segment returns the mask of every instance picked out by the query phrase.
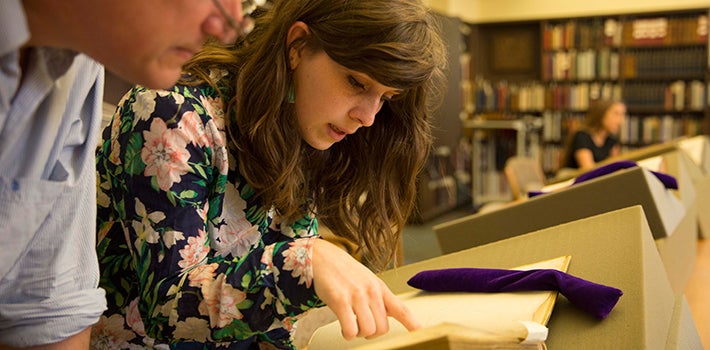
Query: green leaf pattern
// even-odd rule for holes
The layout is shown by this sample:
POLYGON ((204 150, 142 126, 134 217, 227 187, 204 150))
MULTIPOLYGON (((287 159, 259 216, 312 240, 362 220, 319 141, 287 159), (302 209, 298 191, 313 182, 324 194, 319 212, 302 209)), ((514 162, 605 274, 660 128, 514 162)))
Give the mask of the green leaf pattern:
POLYGON ((280 224, 275 211, 254 199, 254 190, 246 183, 229 151, 223 127, 224 103, 218 91, 207 84, 193 86, 177 85, 171 90, 150 90, 139 86, 133 89, 123 98, 114 118, 104 131, 97 153, 98 191, 97 251, 101 270, 100 286, 106 290, 109 307, 92 331, 92 349, 246 349, 258 343, 268 348, 293 349, 289 330, 298 316, 310 308, 322 306, 313 289, 310 252, 318 228, 316 216, 307 215, 291 224, 280 224))

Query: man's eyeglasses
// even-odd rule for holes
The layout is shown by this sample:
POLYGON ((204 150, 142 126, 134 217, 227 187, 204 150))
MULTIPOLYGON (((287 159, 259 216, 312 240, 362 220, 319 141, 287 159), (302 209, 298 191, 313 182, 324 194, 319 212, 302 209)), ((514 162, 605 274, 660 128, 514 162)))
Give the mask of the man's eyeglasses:
MULTIPOLYGON (((239 26, 235 18, 229 14, 219 0, 211 0, 217 8, 225 19, 230 28, 236 31, 239 35, 245 34, 249 31, 244 28, 239 26)), ((245 16, 249 16, 255 11, 258 6, 265 6, 266 0, 241 0, 242 6, 242 11, 245 16)))
POLYGON ((212 0, 213 4, 215 5, 227 22, 228 25, 238 33, 240 33, 240 29, 238 28, 237 23, 234 17, 231 16, 225 9, 221 3, 220 0, 212 0))

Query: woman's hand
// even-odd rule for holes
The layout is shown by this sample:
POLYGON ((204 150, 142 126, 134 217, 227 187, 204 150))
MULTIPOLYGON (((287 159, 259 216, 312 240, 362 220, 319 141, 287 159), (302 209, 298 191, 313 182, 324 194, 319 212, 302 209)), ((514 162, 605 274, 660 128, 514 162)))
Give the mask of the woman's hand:
POLYGON ((334 312, 340 322, 343 338, 350 339, 357 337, 373 338, 389 332, 388 316, 393 317, 410 331, 419 328, 420 324, 413 316, 407 307, 389 289, 382 280, 366 267, 358 262, 344 251, 336 246, 322 239, 316 239, 314 244, 312 262, 315 290, 320 299, 334 312))

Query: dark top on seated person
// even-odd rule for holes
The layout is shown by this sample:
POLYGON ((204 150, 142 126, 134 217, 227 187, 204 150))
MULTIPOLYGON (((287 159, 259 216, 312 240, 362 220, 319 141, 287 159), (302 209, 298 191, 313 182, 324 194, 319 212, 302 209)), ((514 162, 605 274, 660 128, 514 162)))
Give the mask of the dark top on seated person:
POLYGON ((571 135, 565 148, 562 166, 566 168, 581 169, 589 169, 594 167, 596 163, 619 154, 620 150, 620 144, 616 135, 625 118, 626 108, 623 102, 608 100, 599 100, 592 103, 585 118, 584 126, 571 135))

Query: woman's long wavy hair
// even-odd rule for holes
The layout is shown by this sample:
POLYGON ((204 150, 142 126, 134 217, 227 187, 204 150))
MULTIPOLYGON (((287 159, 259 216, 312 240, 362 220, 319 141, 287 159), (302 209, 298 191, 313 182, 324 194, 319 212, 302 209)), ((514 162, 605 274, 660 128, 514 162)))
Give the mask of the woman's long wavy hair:
POLYGON ((235 85, 227 89, 226 96, 229 100, 227 124, 241 172, 267 207, 274 206, 284 218, 293 219, 303 215, 308 208, 304 204, 308 197, 316 209, 319 220, 337 235, 357 243, 366 262, 375 269, 384 268, 394 260, 402 230, 416 202, 416 179, 429 153, 432 142, 430 116, 439 103, 445 78, 446 54, 437 20, 419 0, 276 0, 271 9, 256 17, 254 30, 233 47, 209 45, 186 66, 186 71, 209 81, 209 69, 214 68, 226 69, 236 78, 235 85), (404 90, 395 100, 386 102, 376 116, 374 124, 348 136, 325 151, 314 150, 303 141, 298 130, 293 106, 286 97, 292 84, 288 61, 287 31, 296 20, 309 25, 310 34, 306 39, 291 43, 313 51, 321 50, 340 65, 368 75, 381 84, 404 90))

